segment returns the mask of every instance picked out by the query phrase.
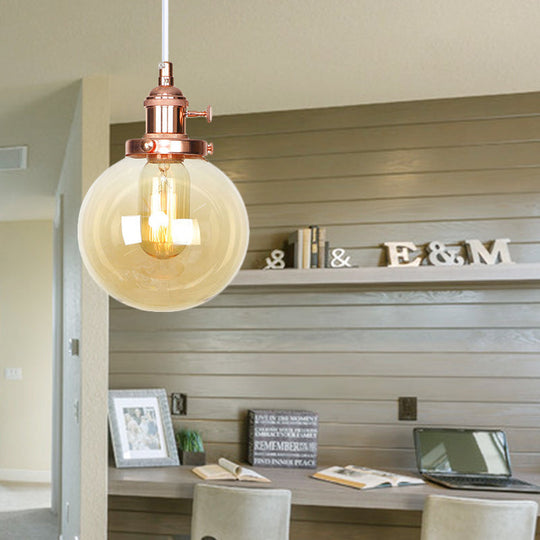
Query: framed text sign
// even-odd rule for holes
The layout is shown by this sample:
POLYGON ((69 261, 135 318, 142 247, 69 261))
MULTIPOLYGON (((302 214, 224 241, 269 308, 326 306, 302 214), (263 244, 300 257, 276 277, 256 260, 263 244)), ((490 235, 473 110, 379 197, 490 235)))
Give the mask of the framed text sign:
POLYGON ((318 413, 300 410, 269 410, 255 409, 248 411, 248 462, 252 465, 271 467, 298 468, 316 468, 317 462, 318 413))

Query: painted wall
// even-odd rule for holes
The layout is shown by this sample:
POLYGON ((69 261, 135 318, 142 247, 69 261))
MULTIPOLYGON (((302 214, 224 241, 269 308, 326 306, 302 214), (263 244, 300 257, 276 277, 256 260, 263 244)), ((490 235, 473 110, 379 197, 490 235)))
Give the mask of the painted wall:
POLYGON ((0 222, 0 432, 0 480, 50 481, 52 413, 51 409, 52 383, 52 266, 53 254, 51 221, 20 221, 16 222, 0 222), (22 368, 22 380, 6 380, 4 368, 22 368))

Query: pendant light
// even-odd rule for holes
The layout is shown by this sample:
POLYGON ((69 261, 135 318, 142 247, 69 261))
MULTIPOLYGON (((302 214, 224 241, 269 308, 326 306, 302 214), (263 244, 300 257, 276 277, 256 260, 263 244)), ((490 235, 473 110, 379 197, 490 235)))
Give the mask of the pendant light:
POLYGON ((228 285, 241 267, 248 245, 249 227, 246 209, 241 197, 231 180, 219 169, 206 161, 205 156, 212 153, 213 146, 205 141, 190 139, 186 134, 186 118, 204 117, 211 122, 211 107, 203 112, 187 111, 188 102, 180 90, 173 85, 172 65, 168 59, 168 0, 162 0, 162 61, 159 65, 158 86, 152 90, 144 103, 146 110, 146 134, 141 138, 126 141, 126 157, 103 172, 90 188, 81 206, 78 227, 79 247, 84 264, 92 277, 109 295, 129 306, 148 311, 178 311, 194 307, 211 299, 228 285))

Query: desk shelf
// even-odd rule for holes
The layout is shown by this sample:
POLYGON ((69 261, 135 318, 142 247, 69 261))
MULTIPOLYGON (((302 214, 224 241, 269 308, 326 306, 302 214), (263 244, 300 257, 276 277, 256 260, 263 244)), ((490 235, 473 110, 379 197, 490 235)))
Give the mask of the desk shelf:
MULTIPOLYGON (((378 509, 421 511, 427 495, 434 494, 449 494, 449 490, 433 484, 395 488, 367 490, 362 492, 343 486, 310 478, 314 470, 267 468, 257 468, 256 470, 271 480, 272 484, 262 484, 246 482, 212 481, 211 484, 234 487, 261 488, 278 488, 292 490, 292 505, 328 507, 378 509)), ((176 467, 130 469, 109 468, 108 479, 110 496, 154 497, 159 498, 192 499, 194 485, 202 481, 191 472, 191 467, 180 466, 176 467)), ((540 502, 540 494, 500 492, 481 492, 483 498, 494 499, 528 499, 540 502)), ((536 484, 540 483, 540 474, 522 471, 513 471, 517 477, 536 484)), ((475 492, 455 491, 456 496, 479 495, 475 492)), ((417 475, 412 470, 400 471, 408 475, 417 475)))
POLYGON ((450 267, 425 266, 413 268, 368 267, 364 268, 326 269, 241 270, 229 287, 315 286, 324 285, 393 286, 399 285, 404 287, 432 284, 453 284, 457 285, 468 284, 502 285, 507 284, 540 284, 540 263, 530 263, 528 264, 509 264, 450 267))

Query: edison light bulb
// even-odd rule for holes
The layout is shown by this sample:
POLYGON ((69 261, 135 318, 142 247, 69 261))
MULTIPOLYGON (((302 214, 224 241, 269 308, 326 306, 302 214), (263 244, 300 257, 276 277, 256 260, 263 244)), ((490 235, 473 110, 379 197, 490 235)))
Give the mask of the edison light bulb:
POLYGON ((165 259, 176 256, 182 252, 187 244, 179 238, 177 232, 179 223, 184 223, 190 219, 190 181, 188 172, 181 161, 177 161, 153 159, 148 161, 141 174, 140 183, 141 245, 145 253, 160 259, 165 259))
POLYGON ((95 281, 113 297, 130 306, 149 311, 176 311, 196 306, 212 298, 227 286, 241 266, 247 249, 249 231, 247 214, 242 199, 235 186, 223 172, 202 158, 178 160, 137 159, 126 157, 105 171, 90 188, 82 204, 79 219, 79 245, 84 264, 95 281))

